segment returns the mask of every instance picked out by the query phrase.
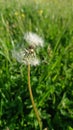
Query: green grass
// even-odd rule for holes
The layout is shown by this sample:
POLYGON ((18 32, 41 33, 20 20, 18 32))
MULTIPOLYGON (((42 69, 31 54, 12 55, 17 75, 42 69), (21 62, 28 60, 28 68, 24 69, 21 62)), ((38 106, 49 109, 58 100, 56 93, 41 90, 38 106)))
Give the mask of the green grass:
POLYGON ((31 84, 35 102, 40 114, 43 124, 43 129, 48 127, 48 130, 73 130, 73 0, 67 1, 69 0, 44 0, 36 1, 36 0, 29 2, 21 0, 21 2, 17 1, 13 1, 6 0, 8 1, 1 0, 0 3, 0 59, 0 100, 1 98, 0 105, 0 130, 6 130, 7 126, 11 130, 39 130, 38 123, 34 111, 33 111, 27 87, 27 66, 23 66, 14 59, 12 57, 11 50, 16 46, 21 48, 21 44, 25 44, 23 37, 25 32, 29 31, 37 33, 39 36, 43 37, 44 41, 44 47, 40 50, 39 56, 41 60, 41 64, 35 67, 31 67, 31 84), (50 44, 51 49, 49 50, 47 49, 50 44))

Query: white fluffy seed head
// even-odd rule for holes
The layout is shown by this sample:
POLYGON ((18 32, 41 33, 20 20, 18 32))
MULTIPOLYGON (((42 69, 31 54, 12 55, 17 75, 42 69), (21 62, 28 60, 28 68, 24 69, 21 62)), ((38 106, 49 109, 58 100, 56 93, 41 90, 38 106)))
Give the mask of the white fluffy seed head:
POLYGON ((31 57, 25 60, 23 60, 23 62, 25 65, 30 64, 31 66, 35 66, 39 65, 40 62, 38 58, 36 57, 31 58, 33 57, 31 57))
POLYGON ((12 57, 16 59, 17 61, 21 63, 24 56, 23 52, 19 50, 20 51, 18 51, 14 49, 13 51, 12 49, 12 57))
POLYGON ((32 55, 33 54, 30 54, 29 50, 25 50, 27 49, 23 50, 18 50, 20 51, 13 50, 12 53, 12 57, 14 58, 19 62, 26 65, 30 64, 31 66, 35 66, 40 64, 40 60, 37 58, 36 54, 32 55))
POLYGON ((43 43, 44 43, 43 39, 36 34, 32 32, 27 32, 26 34, 25 32, 24 39, 29 45, 30 46, 34 47, 35 49, 38 45, 39 48, 39 46, 42 47, 43 47, 43 43))
POLYGON ((36 55, 35 48, 38 47, 43 47, 43 43, 44 43, 43 39, 36 34, 31 32, 27 32, 26 34, 25 32, 24 38, 26 42, 27 42, 29 46, 28 45, 28 49, 21 47, 23 48, 17 49, 12 50, 12 56, 19 62, 23 64, 27 64, 25 65, 29 64, 33 66, 39 65, 40 61, 37 57, 36 55))

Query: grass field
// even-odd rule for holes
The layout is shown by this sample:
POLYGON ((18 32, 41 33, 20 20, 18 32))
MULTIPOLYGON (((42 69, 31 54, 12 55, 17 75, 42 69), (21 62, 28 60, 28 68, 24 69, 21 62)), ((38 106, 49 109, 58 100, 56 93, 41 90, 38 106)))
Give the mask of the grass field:
MULTIPOLYGON (((21 0, 20 2, 17 0, 0 0, 0 130, 73 130, 73 0, 67 1, 69 0, 30 0, 26 1, 21 0), (28 88, 29 82, 29 75, 28 66, 23 63, 16 61, 21 59, 21 53, 24 49, 28 47, 28 43, 24 39, 24 35, 28 32, 32 32, 36 34, 43 39, 44 43, 43 47, 38 47, 35 50, 37 56, 40 60, 40 64, 36 66, 31 66, 30 70, 31 70, 30 78, 32 91, 37 110, 39 114, 38 114, 41 119, 42 125, 42 129, 40 126, 31 99, 28 88), (14 58, 12 55, 12 51, 16 50, 14 58)), ((28 54, 28 50, 26 51, 29 60, 31 53, 28 54)))

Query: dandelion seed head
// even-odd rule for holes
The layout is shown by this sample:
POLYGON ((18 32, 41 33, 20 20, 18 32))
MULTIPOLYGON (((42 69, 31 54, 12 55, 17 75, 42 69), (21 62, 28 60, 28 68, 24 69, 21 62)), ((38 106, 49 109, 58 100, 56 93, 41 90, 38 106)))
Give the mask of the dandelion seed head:
POLYGON ((35 66, 40 64, 40 61, 37 57, 35 53, 33 54, 29 52, 30 51, 26 49, 22 50, 20 49, 19 51, 13 50, 12 53, 12 57, 14 58, 19 62, 26 65, 30 64, 31 66, 35 66))
POLYGON ((20 51, 18 51, 14 49, 13 51, 12 49, 12 57, 17 60, 17 61, 21 63, 23 58, 25 54, 23 54, 23 52, 19 50, 20 51))
POLYGON ((32 66, 35 66, 40 64, 40 61, 36 55, 35 49, 37 48, 35 47, 40 47, 38 46, 43 47, 43 43, 44 43, 43 39, 36 34, 31 32, 27 32, 29 33, 25 33, 24 38, 25 40, 28 44, 29 45, 28 48, 23 47, 23 46, 19 48, 13 50, 12 53, 12 57, 14 58, 19 62, 26 65, 29 64, 32 66))
POLYGON ((40 60, 36 57, 32 57, 34 58, 30 57, 27 59, 23 60, 23 62, 25 65, 30 64, 32 66, 36 66, 40 64, 40 60))
POLYGON ((33 46, 35 48, 38 46, 43 47, 43 43, 44 43, 43 39, 36 34, 31 32, 27 32, 26 34, 25 32, 24 39, 29 45, 29 46, 33 46))

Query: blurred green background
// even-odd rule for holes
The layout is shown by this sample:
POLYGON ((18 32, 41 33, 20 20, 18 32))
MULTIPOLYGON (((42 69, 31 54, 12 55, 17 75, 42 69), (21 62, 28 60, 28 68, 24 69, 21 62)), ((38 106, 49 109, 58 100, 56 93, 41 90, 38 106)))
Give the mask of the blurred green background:
POLYGON ((0 0, 0 130, 39 130, 38 123, 34 111, 33 111, 31 103, 27 86, 27 66, 22 65, 12 58, 11 51, 15 46, 21 47, 22 44, 25 44, 23 38, 25 32, 29 31, 34 32, 40 36, 44 39, 44 48, 41 49, 39 55, 41 60, 41 64, 35 67, 31 67, 31 84, 35 102, 40 114, 43 124, 43 129, 48 127, 48 130, 73 130, 73 0, 20 0, 22 1, 14 0, 0 0))

